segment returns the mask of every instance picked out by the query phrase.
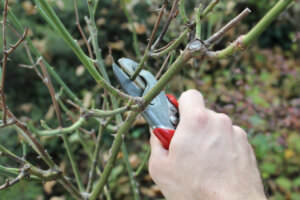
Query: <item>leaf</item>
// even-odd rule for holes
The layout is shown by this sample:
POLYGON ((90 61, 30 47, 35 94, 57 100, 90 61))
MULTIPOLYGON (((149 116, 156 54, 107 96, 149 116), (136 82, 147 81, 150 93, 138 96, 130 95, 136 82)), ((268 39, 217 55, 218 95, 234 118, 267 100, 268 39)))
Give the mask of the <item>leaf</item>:
POLYGON ((276 182, 279 187, 284 190, 289 191, 291 190, 292 184, 291 180, 290 180, 287 178, 282 176, 278 178, 277 178, 275 182, 276 182))

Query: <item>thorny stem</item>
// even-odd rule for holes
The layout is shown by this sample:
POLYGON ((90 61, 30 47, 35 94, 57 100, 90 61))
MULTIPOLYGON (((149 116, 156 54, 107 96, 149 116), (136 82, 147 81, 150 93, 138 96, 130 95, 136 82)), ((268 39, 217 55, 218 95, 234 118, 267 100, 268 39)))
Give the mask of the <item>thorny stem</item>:
POLYGON ((89 56, 92 60, 93 58, 93 53, 91 47, 83 30, 81 26, 79 18, 78 9, 77 0, 74 0, 74 8, 75 12, 76 24, 82 38, 88 50, 89 56))
MULTIPOLYGON (((106 71, 104 62, 102 57, 101 50, 99 46, 98 36, 98 32, 95 20, 95 16, 93 10, 93 6, 92 8, 91 4, 88 4, 89 16, 90 16, 89 20, 86 20, 90 34, 90 35, 92 42, 93 49, 96 56, 97 65, 99 68, 102 75, 106 81, 109 79, 106 71)), ((109 82, 108 82, 109 84, 111 83, 109 82)))
MULTIPOLYGON (((54 106, 57 118, 58 118, 60 128, 61 127, 63 127, 63 122, 61 113, 58 102, 57 102, 54 88, 50 77, 43 62, 42 61, 38 64, 40 64, 44 78, 44 82, 48 89, 54 106)), ((83 184, 81 180, 79 170, 74 158, 74 156, 71 150, 70 144, 68 138, 64 135, 62 135, 62 138, 72 167, 75 177, 80 192, 84 192, 84 189, 83 184)))
POLYGON ((6 24, 7 18, 8 4, 8 0, 5 0, 4 2, 3 19, 2 27, 3 45, 3 54, 2 69, 1 86, 1 96, 2 102, 3 116, 3 120, 4 124, 6 124, 7 112, 6 108, 5 95, 5 90, 4 92, 5 85, 5 81, 6 69, 8 57, 6 41, 6 24))
POLYGON ((177 13, 177 9, 179 0, 174 0, 172 6, 171 10, 169 14, 168 19, 164 26, 162 31, 157 39, 154 43, 151 48, 151 50, 154 50, 156 47, 160 42, 163 38, 167 31, 172 20, 176 17, 177 13))

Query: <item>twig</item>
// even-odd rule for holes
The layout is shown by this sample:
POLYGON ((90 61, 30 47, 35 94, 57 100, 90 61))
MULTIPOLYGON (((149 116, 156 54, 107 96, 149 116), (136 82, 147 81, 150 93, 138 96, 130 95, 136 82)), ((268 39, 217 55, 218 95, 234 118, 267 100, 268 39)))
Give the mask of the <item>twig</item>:
POLYGON ((212 0, 209 4, 204 10, 201 14, 201 17, 202 19, 206 17, 214 8, 219 2, 219 0, 212 0))
POLYGON ((10 55, 22 42, 26 39, 28 32, 29 29, 27 28, 25 28, 25 30, 23 34, 19 40, 13 45, 10 47, 11 48, 7 50, 7 54, 10 55))
POLYGON ((167 5, 167 1, 165 1, 161 8, 157 19, 154 26, 148 43, 142 59, 141 60, 134 74, 132 75, 131 80, 134 81, 140 72, 144 67, 144 63, 148 60, 149 56, 149 52, 152 44, 154 40, 155 35, 158 29, 158 27, 161 21, 161 19, 164 13, 164 11, 167 5))
POLYGON ((77 0, 74 0, 74 8, 75 12, 76 24, 82 38, 88 50, 89 56, 91 59, 95 59, 93 57, 93 53, 91 47, 83 30, 81 26, 79 18, 78 9, 77 0))
POLYGON ((185 9, 185 0, 180 0, 179 5, 179 9, 180 15, 182 18, 184 23, 187 24, 189 20, 186 14, 185 9))
POLYGON ((31 130, 36 134, 42 136, 54 136, 67 134, 73 132, 81 127, 84 122, 87 121, 84 119, 86 118, 81 116, 77 121, 70 126, 68 127, 55 129, 47 130, 38 130, 30 123, 27 125, 30 129, 31 130))
POLYGON ((25 163, 24 159, 23 159, 20 157, 16 155, 7 149, 7 148, 0 144, 0 152, 2 152, 2 154, 7 156, 11 159, 21 164, 24 164, 25 163))
POLYGON ((133 199, 136 200, 140 200, 140 197, 137 183, 136 183, 133 170, 129 161, 129 157, 127 149, 125 144, 123 140, 123 142, 121 148, 122 149, 124 164, 125 162, 125 166, 128 172, 129 179, 131 187, 134 197, 133 199))
POLYGON ((171 51, 177 48, 184 40, 189 32, 189 29, 186 29, 176 40, 172 41, 173 42, 164 49, 164 50, 156 52, 157 51, 150 53, 151 57, 159 57, 163 56, 167 54, 171 51))
POLYGON ((201 25, 202 20, 201 16, 202 10, 202 4, 200 4, 198 8, 195 9, 196 15, 195 19, 196 23, 196 33, 195 35, 196 39, 201 40, 201 34, 202 28, 201 30, 202 24, 201 25))
POLYGON ((87 192, 90 192, 92 187, 91 187, 94 180, 95 172, 96 167, 98 159, 99 159, 100 145, 102 137, 103 132, 108 124, 110 123, 113 118, 112 116, 104 125, 99 126, 98 134, 97 137, 96 141, 96 145, 92 158, 92 163, 91 168, 89 174, 87 189, 86 188, 87 192))
POLYGON ((163 38, 168 29, 171 22, 176 16, 177 14, 177 9, 179 0, 174 0, 171 10, 168 17, 167 21, 162 30, 162 31, 157 39, 154 43, 151 48, 151 50, 154 50, 156 47, 160 42, 163 38))
POLYGON ((7 18, 8 4, 8 0, 5 0, 4 2, 3 19, 2 27, 3 45, 3 58, 2 69, 1 86, 1 97, 2 101, 3 117, 3 121, 5 125, 7 121, 7 114, 5 98, 5 90, 4 92, 5 84, 6 67, 8 58, 7 48, 6 35, 6 24, 7 18))
POLYGON ((210 37, 210 38, 205 41, 205 44, 208 46, 210 46, 220 39, 224 34, 239 23, 240 21, 251 13, 251 10, 248 8, 246 8, 237 16, 228 23, 217 32, 210 37))
POLYGON ((58 103, 57 104, 56 98, 55 91, 50 77, 44 64, 42 60, 40 60, 39 64, 41 68, 43 75, 43 81, 47 88, 48 88, 52 101, 53 105, 55 109, 56 115, 58 119, 60 127, 64 126, 63 125, 63 123, 62 119, 61 114, 58 103))
POLYGON ((28 168, 24 168, 26 167, 22 168, 20 173, 16 178, 12 180, 8 180, 1 186, 0 187, 0 191, 12 186, 19 182, 20 180, 28 176, 28 168))
POLYGON ((151 149, 148 145, 147 147, 146 153, 145 155, 142 162, 139 166, 135 173, 135 175, 136 177, 140 175, 141 171, 142 172, 146 165, 148 160, 149 160, 149 158, 151 153, 151 149))
POLYGON ((157 81, 159 79, 164 69, 167 67, 169 59, 171 55, 170 51, 167 57, 166 57, 160 69, 156 75, 155 77, 157 81))

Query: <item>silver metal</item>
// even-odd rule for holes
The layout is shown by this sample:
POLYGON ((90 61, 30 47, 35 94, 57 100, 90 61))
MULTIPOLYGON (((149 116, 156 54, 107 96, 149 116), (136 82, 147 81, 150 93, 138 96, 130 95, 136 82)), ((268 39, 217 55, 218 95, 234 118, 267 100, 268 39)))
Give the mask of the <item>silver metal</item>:
MULTIPOLYGON (((130 76, 134 73, 138 65, 139 64, 127 58, 122 58, 118 60, 118 61, 121 66, 121 69, 117 64, 113 64, 113 69, 114 73, 122 87, 124 91, 130 95, 135 96, 143 96, 155 85, 157 81, 153 75, 148 71, 142 70, 137 78, 137 83, 130 80, 130 76)), ((175 129, 178 122, 178 112, 176 108, 168 99, 163 90, 159 95, 155 97, 152 101, 147 107, 142 114, 143 116, 152 128, 156 128, 175 129)))

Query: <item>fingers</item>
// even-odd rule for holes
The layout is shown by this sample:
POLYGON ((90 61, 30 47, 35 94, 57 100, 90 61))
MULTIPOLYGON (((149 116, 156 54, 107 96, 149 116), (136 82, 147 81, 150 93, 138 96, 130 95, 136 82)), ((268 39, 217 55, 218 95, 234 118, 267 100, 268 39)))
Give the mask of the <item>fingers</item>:
POLYGON ((204 100, 202 95, 199 91, 195 90, 188 90, 181 95, 178 101, 179 103, 179 110, 181 115, 183 115, 196 108, 203 109, 205 108, 205 105, 204 100))
POLYGON ((203 125, 207 123, 208 116, 208 112, 207 112, 202 94, 196 90, 187 90, 189 91, 183 93, 179 99, 179 106, 180 120, 180 124, 184 124, 185 127, 188 127, 192 129, 199 128, 203 125))
POLYGON ((162 157, 167 156, 168 151, 164 148, 158 138, 154 135, 152 131, 151 132, 150 142, 151 150, 151 155, 154 155, 156 157, 162 157))
POLYGON ((151 153, 149 161, 149 170, 150 174, 154 180, 155 180, 158 175, 163 171, 165 164, 167 160, 168 152, 166 149, 164 149, 162 145, 156 136, 150 131, 151 132, 150 143, 151 149, 151 153))

